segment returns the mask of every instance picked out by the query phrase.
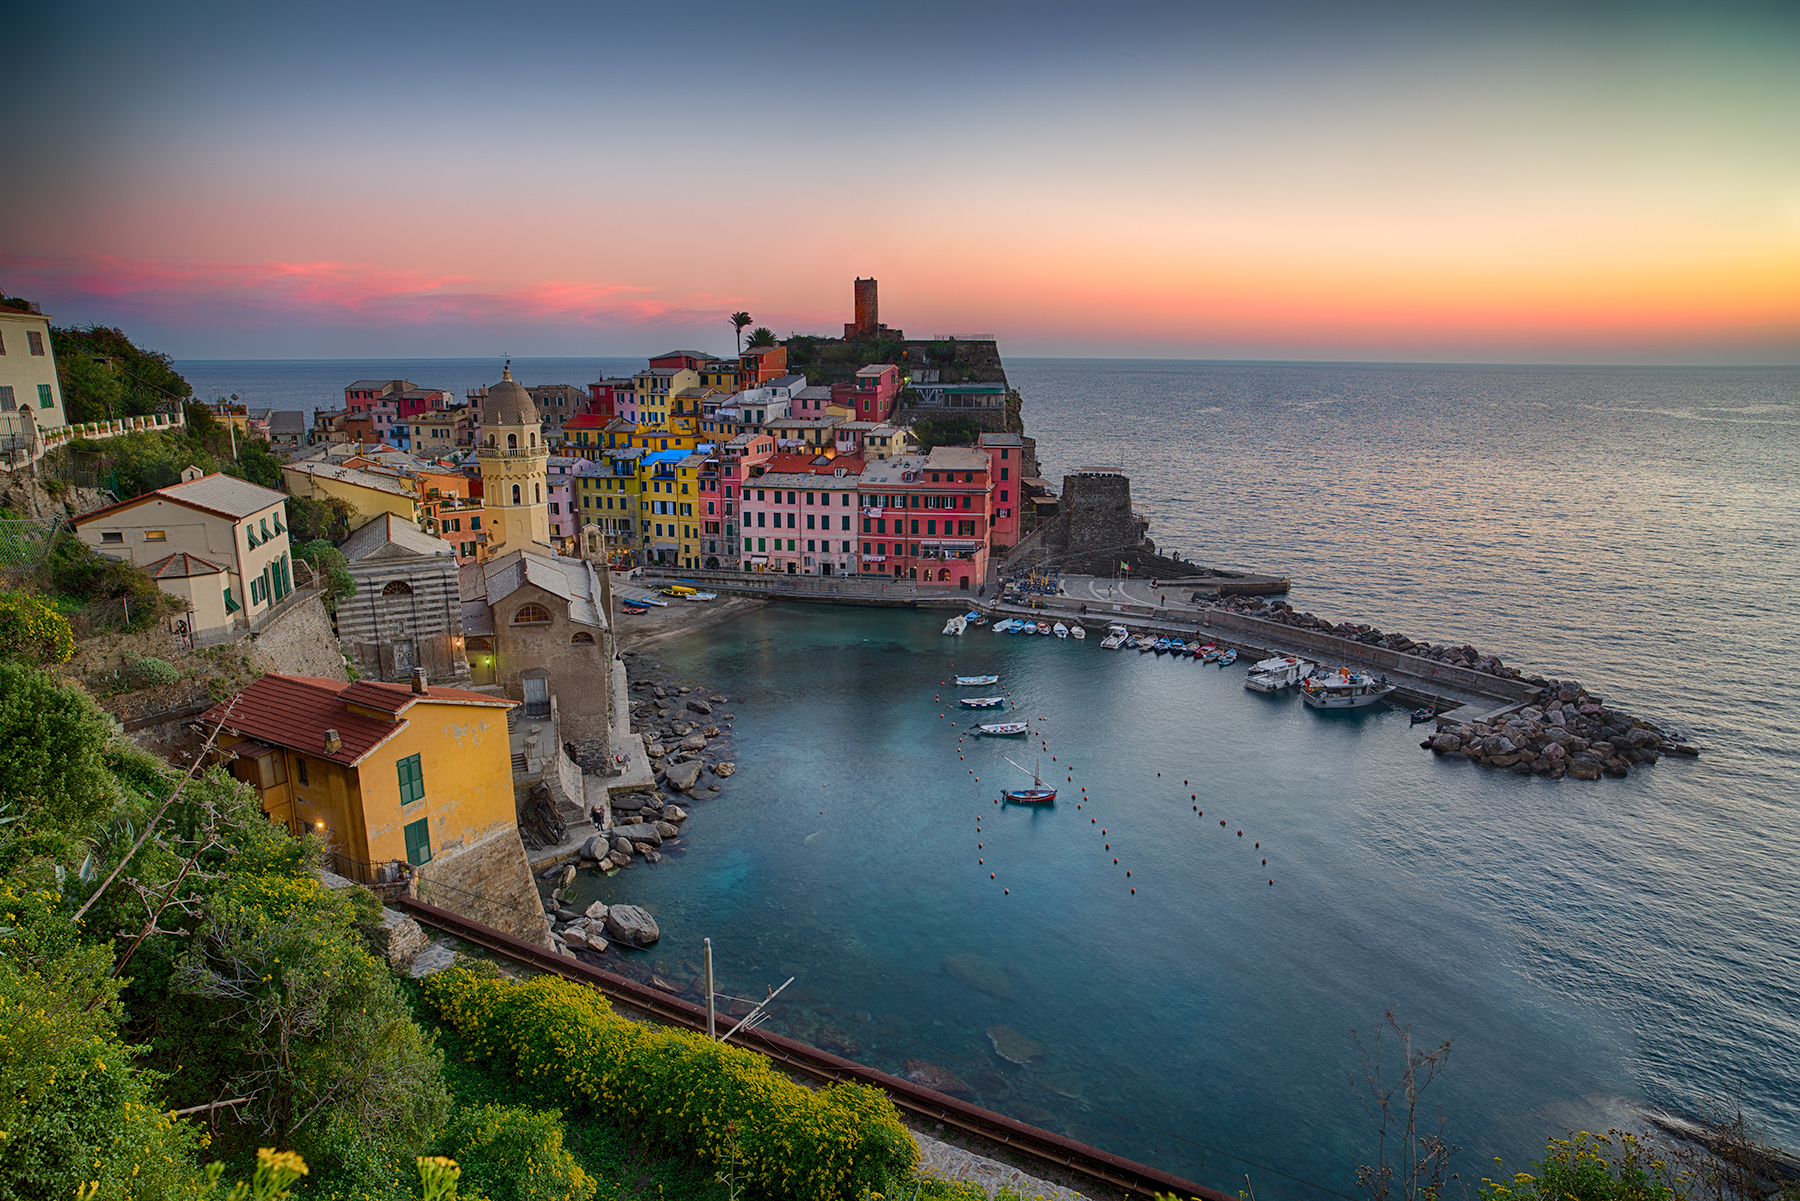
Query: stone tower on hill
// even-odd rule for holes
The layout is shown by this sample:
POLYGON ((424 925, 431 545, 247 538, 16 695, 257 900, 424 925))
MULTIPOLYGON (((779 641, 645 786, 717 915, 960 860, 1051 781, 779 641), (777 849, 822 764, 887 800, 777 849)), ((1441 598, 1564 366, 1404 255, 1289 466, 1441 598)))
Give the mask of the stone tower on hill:
POLYGON ((528 391, 512 379, 509 365, 501 381, 490 388, 483 406, 481 443, 478 452, 491 545, 490 556, 516 550, 551 551, 546 497, 548 449, 543 440, 539 415, 528 391))
POLYGON ((878 281, 873 277, 866 279, 859 277, 854 280, 854 321, 845 324, 843 337, 847 340, 893 339, 904 340, 904 331, 892 330, 879 323, 878 308, 878 281))

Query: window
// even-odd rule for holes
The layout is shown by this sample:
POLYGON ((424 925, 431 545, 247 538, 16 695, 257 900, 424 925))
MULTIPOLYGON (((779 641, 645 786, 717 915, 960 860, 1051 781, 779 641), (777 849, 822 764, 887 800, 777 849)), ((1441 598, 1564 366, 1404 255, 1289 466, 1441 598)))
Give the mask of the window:
POLYGON ((34 356, 45 356, 45 343, 42 333, 38 331, 27 331, 29 353, 34 356))
POLYGON ((428 824, 429 818, 421 818, 417 821, 404 826, 407 859, 412 866, 420 866, 430 861, 431 857, 428 824))
POLYGON ((423 799, 425 794, 423 785, 421 756, 416 753, 398 761, 397 770, 401 805, 406 806, 423 799))
POLYGON ((517 625, 538 624, 548 624, 551 620, 550 614, 544 606, 536 604, 526 604, 516 611, 513 618, 513 624, 517 625))
POLYGON ((265 518, 259 524, 259 531, 264 542, 266 542, 272 538, 265 518))
POLYGON ((844 515, 841 520, 842 524, 841 528, 846 531, 851 530, 851 519, 849 515, 844 515))
POLYGON ((241 606, 235 599, 230 587, 226 587, 223 594, 227 614, 241 610, 241 606))
POLYGON ((303 757, 295 756, 295 770, 297 782, 303 786, 309 786, 309 782, 306 761, 303 757))
POLYGON ((106 531, 101 533, 101 539, 102 543, 121 543, 125 540, 123 533, 118 531, 106 531))
POLYGON ((54 402, 50 384, 37 384, 40 404, 40 408, 48 408, 52 407, 54 402))
POLYGON ((245 527, 246 540, 249 548, 254 549, 258 544, 256 540, 254 527, 249 526, 245 527))
POLYGON ((274 528, 277 533, 285 532, 286 528, 282 521, 281 514, 282 510, 277 509, 273 515, 274 528))
POLYGON ((16 402, 13 386, 0 386, 0 411, 10 412, 16 410, 16 402))
POLYGON ((1000 480, 1005 481, 1009 479, 1010 467, 1002 467, 1000 470, 1000 480))
POLYGON ((148 542, 157 542, 166 541, 166 531, 160 530, 146 530, 144 533, 144 540, 148 542))
POLYGON ((592 634, 585 632, 578 632, 571 637, 571 645, 595 645, 595 640, 592 634))
POLYGON ((413 590, 408 582, 400 580, 394 580, 385 585, 381 592, 384 597, 408 596, 412 594, 413 590))

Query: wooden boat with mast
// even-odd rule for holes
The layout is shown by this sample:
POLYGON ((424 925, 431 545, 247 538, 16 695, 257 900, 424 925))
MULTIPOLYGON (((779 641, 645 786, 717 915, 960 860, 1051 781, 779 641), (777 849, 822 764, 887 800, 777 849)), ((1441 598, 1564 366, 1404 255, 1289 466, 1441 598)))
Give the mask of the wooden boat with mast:
MULTIPOLYGON (((1058 791, 1052 787, 1046 787, 1041 777, 1041 753, 1040 751, 1036 770, 1032 770, 1033 785, 1030 789, 1002 790, 1002 798, 1009 802, 1023 804, 1042 804, 1053 803, 1058 791)), ((1022 771, 1027 770, 1008 757, 1007 761, 1022 771)))

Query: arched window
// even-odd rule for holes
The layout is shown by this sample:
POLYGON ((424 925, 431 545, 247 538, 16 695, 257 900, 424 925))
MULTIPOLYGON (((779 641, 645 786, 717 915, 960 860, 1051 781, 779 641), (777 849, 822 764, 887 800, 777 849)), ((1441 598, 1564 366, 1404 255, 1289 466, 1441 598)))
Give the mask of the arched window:
POLYGON ((542 503, 542 484, 534 484, 534 499, 535 503, 542 503))
POLYGON ((407 582, 395 579, 384 586, 381 594, 385 597, 411 596, 413 590, 407 582))
POLYGON ((512 623, 516 625, 547 624, 552 620, 548 611, 544 606, 536 604, 526 604, 514 613, 512 623))
POLYGON ((571 640, 571 645, 594 645, 595 641, 591 633, 581 632, 574 634, 571 640))
POLYGON ((535 447, 537 440, 537 436, 535 431, 529 434, 530 445, 535 447))
POLYGON ((518 446, 516 433, 512 433, 508 435, 508 449, 517 449, 518 446))
POLYGON ((512 485, 511 494, 512 504, 517 505, 521 503, 521 486, 516 484, 512 485))

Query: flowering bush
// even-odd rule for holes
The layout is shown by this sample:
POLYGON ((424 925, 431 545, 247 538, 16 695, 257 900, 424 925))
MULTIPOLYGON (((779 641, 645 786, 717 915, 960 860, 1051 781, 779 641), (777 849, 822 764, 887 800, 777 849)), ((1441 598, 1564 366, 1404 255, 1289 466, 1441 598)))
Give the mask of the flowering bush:
POLYGON ((446 1135, 462 1171, 461 1188, 494 1201, 591 1201, 598 1185, 563 1146, 564 1130, 560 1112, 516 1106, 487 1105, 459 1112, 446 1135))
POLYGON ((75 642, 70 622, 37 597, 23 591, 0 591, 0 657, 42 666, 52 666, 66 662, 74 654, 75 642))
POLYGON ((538 1083, 560 1082, 596 1107, 664 1145, 691 1150, 707 1163, 723 1163, 736 1150, 743 1173, 759 1192, 804 1201, 847 1201, 909 1178, 918 1165, 918 1149, 886 1095, 865 1085, 836 1084, 812 1091, 782 1076, 760 1055, 684 1031, 647 1026, 618 1017, 600 992, 553 976, 514 982, 460 966, 428 978, 423 991, 427 1003, 471 1043, 471 1047, 538 1083))

